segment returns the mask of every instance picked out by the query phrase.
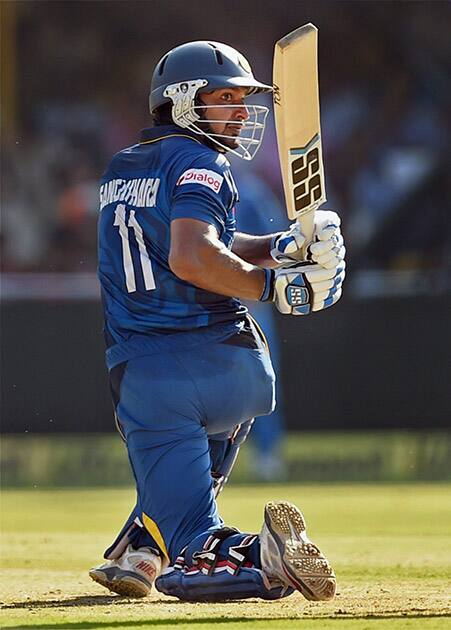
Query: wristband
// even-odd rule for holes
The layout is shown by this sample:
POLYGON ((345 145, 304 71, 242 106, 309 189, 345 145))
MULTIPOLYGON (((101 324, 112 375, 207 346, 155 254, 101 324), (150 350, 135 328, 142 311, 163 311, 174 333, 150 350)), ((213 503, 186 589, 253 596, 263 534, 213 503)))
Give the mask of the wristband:
POLYGON ((265 273, 265 281, 263 290, 261 295, 259 299, 262 302, 273 301, 274 287, 274 281, 273 283, 275 273, 273 269, 265 268, 263 270, 265 273))

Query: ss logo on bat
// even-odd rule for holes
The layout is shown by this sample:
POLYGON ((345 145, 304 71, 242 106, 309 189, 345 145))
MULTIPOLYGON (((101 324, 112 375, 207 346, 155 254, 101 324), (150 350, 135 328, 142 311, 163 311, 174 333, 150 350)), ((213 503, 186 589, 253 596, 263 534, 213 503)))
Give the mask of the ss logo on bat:
POLYGON ((317 201, 323 196, 323 188, 321 168, 321 163, 318 146, 314 146, 304 153, 300 152, 304 149, 293 149, 290 151, 291 165, 291 172, 293 189, 294 203, 296 211, 301 211, 308 206, 317 201), (299 157, 295 157, 297 153, 301 153, 299 157))

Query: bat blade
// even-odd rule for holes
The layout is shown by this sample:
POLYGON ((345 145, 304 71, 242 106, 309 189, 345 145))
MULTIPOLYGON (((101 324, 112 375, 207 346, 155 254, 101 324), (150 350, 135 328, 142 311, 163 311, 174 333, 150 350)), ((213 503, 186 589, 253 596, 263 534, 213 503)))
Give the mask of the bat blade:
POLYGON ((312 238, 314 222, 314 212, 326 200, 321 138, 317 59, 317 28, 312 24, 307 24, 290 33, 278 41, 275 46, 273 70, 274 98, 274 109, 279 155, 288 216, 292 220, 297 219, 308 241, 312 238))

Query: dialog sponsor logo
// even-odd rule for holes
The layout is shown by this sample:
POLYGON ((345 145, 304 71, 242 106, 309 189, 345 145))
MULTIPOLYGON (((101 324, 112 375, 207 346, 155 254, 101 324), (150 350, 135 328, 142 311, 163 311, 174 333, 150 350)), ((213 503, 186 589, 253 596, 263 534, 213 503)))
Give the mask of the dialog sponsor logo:
POLYGON ((214 191, 214 192, 219 193, 223 180, 223 176, 213 171, 205 169, 196 169, 189 169, 183 173, 177 182, 177 185, 180 185, 192 183, 197 183, 206 186, 214 191))

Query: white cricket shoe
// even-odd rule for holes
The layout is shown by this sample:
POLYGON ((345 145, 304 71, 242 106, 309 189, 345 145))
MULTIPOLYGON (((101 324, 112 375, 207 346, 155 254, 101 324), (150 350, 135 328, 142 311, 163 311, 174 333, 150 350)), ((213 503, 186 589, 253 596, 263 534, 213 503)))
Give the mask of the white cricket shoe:
POLYGON ((327 560, 318 548, 307 538, 305 520, 299 509, 288 501, 274 501, 266 504, 265 508, 263 529, 260 534, 262 571, 271 578, 276 578, 298 590, 307 600, 320 601, 330 600, 334 598, 336 590, 336 581, 334 573, 327 560))
POLYGON ((162 560, 153 550, 148 547, 142 547, 136 550, 130 544, 118 559, 110 560, 103 564, 90 570, 88 575, 95 581, 108 589, 125 597, 140 598, 147 596, 150 593, 153 582, 160 575, 162 568, 162 560))

